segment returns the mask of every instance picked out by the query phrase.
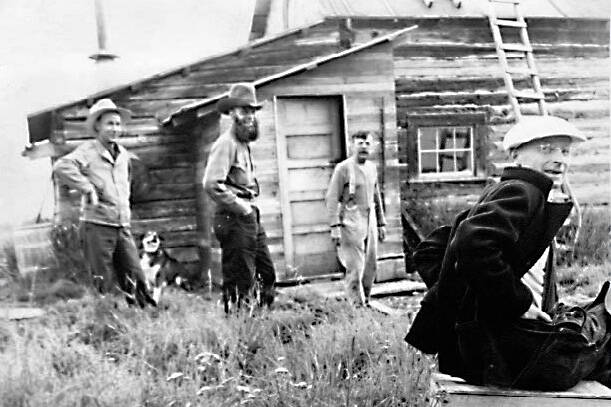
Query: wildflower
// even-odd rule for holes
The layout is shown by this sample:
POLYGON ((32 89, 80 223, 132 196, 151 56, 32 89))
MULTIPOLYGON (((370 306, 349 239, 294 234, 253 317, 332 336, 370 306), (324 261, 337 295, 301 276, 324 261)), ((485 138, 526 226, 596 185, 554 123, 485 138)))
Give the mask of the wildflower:
POLYGON ((184 376, 184 374, 180 372, 175 372, 166 378, 166 381, 169 381, 167 382, 178 379, 184 376))
POLYGON ((287 368, 281 367, 279 367, 274 370, 274 373, 279 374, 290 374, 290 373, 287 368))

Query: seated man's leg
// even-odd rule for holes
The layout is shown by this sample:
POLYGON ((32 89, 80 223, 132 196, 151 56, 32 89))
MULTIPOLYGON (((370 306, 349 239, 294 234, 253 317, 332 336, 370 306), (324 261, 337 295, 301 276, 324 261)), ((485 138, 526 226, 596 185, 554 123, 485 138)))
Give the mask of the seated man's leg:
POLYGON ((88 264, 93 286, 101 295, 113 291, 115 283, 113 264, 113 255, 116 245, 117 235, 116 228, 108 226, 99 225, 87 222, 83 222, 81 226, 81 236, 83 244, 84 256, 88 264))

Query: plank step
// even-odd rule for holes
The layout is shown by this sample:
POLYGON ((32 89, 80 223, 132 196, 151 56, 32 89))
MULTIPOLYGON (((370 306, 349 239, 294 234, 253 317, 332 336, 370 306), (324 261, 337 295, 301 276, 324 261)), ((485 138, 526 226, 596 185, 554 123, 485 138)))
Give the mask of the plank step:
POLYGON ((451 407, 477 407, 490 406, 541 407, 545 406, 566 407, 578 406, 582 407, 607 406, 611 405, 611 389, 595 381, 583 381, 567 391, 559 392, 529 391, 504 389, 493 387, 477 386, 468 384, 462 379, 434 372, 431 377, 431 405, 445 405, 451 407))
POLYGON ((505 72, 511 75, 525 75, 534 76, 539 74, 534 70, 526 68, 527 69, 512 68, 508 68, 505 72))
POLYGON ((525 99, 538 100, 542 100, 545 98, 543 94, 537 93, 530 91, 514 91, 513 96, 518 98, 525 99))
POLYGON ((502 45, 501 43, 501 48, 506 51, 525 52, 533 52, 532 46, 523 44, 507 43, 503 43, 502 45))
POLYGON ((522 28, 526 28, 527 24, 524 22, 517 21, 513 20, 503 19, 496 19, 496 25, 501 26, 509 27, 522 28))

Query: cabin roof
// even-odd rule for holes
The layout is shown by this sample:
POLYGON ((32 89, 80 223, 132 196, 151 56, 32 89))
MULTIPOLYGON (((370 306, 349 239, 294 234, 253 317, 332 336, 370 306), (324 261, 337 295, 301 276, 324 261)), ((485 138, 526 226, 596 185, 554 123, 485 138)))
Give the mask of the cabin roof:
MULTIPOLYGON (((232 82, 249 81, 258 86, 308 70, 314 69, 320 65, 387 41, 391 41, 404 33, 415 28, 414 26, 392 32, 387 35, 376 37, 364 44, 356 44, 348 49, 339 51, 337 46, 322 48, 317 55, 296 59, 297 63, 279 65, 270 73, 252 78, 245 77, 238 75, 225 75, 224 80, 214 82, 215 89, 207 98, 200 98, 184 99, 184 103, 176 102, 171 109, 161 109, 153 112, 160 122, 167 125, 173 120, 187 112, 197 110, 224 97, 232 82)), ((244 46, 229 52, 204 59, 188 66, 184 66, 127 84, 102 91, 62 105, 57 106, 32 114, 28 116, 29 138, 30 143, 42 141, 49 137, 53 112, 92 102, 103 97, 112 97, 123 92, 141 88, 149 84, 174 75, 182 75, 193 67, 202 66, 219 58, 235 55, 240 59, 242 54, 248 55, 249 50, 272 43, 303 31, 307 32, 316 26, 323 25, 326 21, 321 21, 316 23, 290 30, 274 36, 270 36, 250 42, 244 46)), ((117 104, 121 104, 119 99, 117 104)))
MULTIPOLYGON (((489 0, 381 0, 377 1, 365 0, 317 0, 325 16, 363 16, 398 17, 427 17, 431 16, 440 17, 479 17, 488 15, 489 5, 489 0), (430 8, 425 4, 431 4, 430 8)), ((557 17, 576 18, 589 17, 600 18, 602 10, 609 10, 609 2, 605 0, 521 0, 521 7, 523 14, 528 17, 557 17)))
MULTIPOLYGON (((365 43, 354 46, 346 50, 322 57, 316 58, 309 62, 300 64, 275 74, 259 78, 251 82, 256 88, 280 79, 286 78, 296 74, 315 69, 322 65, 332 61, 358 52, 365 49, 387 42, 392 41, 404 34, 417 28, 415 25, 402 29, 398 30, 386 35, 375 38, 365 43)), ((185 113, 196 110, 198 118, 207 114, 211 111, 203 109, 207 107, 228 95, 228 91, 226 91, 201 101, 197 101, 181 107, 171 114, 167 119, 163 120, 163 124, 171 124, 175 118, 185 113)))
MULTIPOLYGON (((477 18, 488 17, 489 7, 489 0, 289 0, 257 0, 251 26, 250 38, 257 38, 320 19, 341 17, 360 18, 469 18, 477 18)), ((534 18, 600 19, 609 17, 611 10, 611 3, 607 0, 521 0, 521 9, 524 16, 534 18)), ((511 5, 496 5, 497 14, 503 16, 513 12, 511 5)))
POLYGON ((171 69, 152 75, 104 89, 96 92, 87 94, 80 98, 75 100, 71 100, 31 113, 27 116, 29 136, 29 142, 34 143, 48 139, 49 135, 49 124, 52 120, 52 114, 57 111, 83 104, 91 105, 96 100, 107 97, 111 97, 120 92, 132 89, 137 89, 147 84, 170 76, 187 72, 192 68, 219 58, 232 55, 239 55, 246 52, 251 49, 281 40, 301 31, 315 27, 325 22, 321 20, 301 27, 297 27, 280 33, 253 40, 241 46, 226 52, 209 56, 195 62, 188 64, 183 64, 171 69))

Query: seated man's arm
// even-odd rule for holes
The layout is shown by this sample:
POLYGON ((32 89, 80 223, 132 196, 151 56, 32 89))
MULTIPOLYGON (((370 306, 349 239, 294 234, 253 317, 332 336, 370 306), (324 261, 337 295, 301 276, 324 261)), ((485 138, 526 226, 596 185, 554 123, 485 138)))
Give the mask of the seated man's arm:
POLYGON ((515 183, 504 186, 484 203, 477 204, 470 216, 459 225, 453 241, 456 246, 456 270, 466 279, 469 286, 477 294, 480 309, 485 313, 511 319, 519 318, 530 308, 532 301, 532 293, 521 281, 521 277, 506 260, 515 254, 517 242, 521 234, 530 224, 534 216, 542 216, 545 202, 539 195, 529 193, 524 185, 515 183))

